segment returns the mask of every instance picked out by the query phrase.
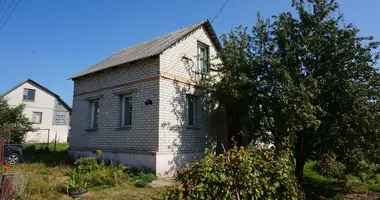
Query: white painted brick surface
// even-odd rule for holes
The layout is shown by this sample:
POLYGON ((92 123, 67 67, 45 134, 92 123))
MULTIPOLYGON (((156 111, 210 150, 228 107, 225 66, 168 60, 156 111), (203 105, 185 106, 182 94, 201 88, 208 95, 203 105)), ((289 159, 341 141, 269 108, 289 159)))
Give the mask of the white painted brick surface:
MULTIPOLYGON (((213 129, 211 125, 210 115, 205 108, 206 107, 202 100, 201 96, 197 99, 196 106, 196 129, 188 129, 186 126, 186 94, 194 94, 194 88, 189 87, 164 80, 160 80, 160 117, 159 122, 160 126, 159 133, 159 153, 173 153, 204 152, 205 149, 210 147, 213 134, 213 129)), ((201 27, 173 46, 165 51, 160 56, 160 72, 168 73, 198 82, 200 77, 196 73, 198 68, 197 53, 198 42, 201 42, 209 46, 211 62, 216 63, 220 61, 212 59, 216 56, 217 51, 206 31, 201 27), (180 59, 185 56, 193 61, 186 64, 180 59)))
MULTIPOLYGON (((70 140, 70 147, 73 149, 87 149, 91 150, 98 149, 102 149, 106 151, 123 152, 156 152, 158 148, 158 80, 151 80, 151 81, 118 88, 111 89, 85 95, 75 96, 73 100, 72 123, 72 128, 70 140), (120 96, 116 93, 124 91, 134 91, 132 98, 132 127, 127 130, 117 130, 121 124, 121 101, 120 96), (102 96, 99 100, 99 121, 97 132, 87 132, 86 129, 90 128, 91 108, 91 104, 87 99, 93 97, 97 97, 102 96), (147 98, 153 101, 152 105, 144 105, 147 98)), ((130 82, 158 75, 158 58, 138 62, 130 67, 121 67, 103 72, 97 73, 75 80, 75 92, 86 92, 102 88, 130 82)))
POLYGON ((96 73, 75 80, 74 89, 75 94, 88 92, 125 83, 153 77, 158 78, 150 81, 118 88, 113 88, 89 94, 75 96, 73 101, 72 120, 72 133, 70 139, 70 145, 71 151, 90 151, 101 149, 110 152, 128 153, 132 155, 139 154, 151 154, 156 156, 156 172, 172 174, 174 169, 179 169, 183 162, 188 163, 192 155, 201 155, 206 148, 210 147, 214 131, 211 125, 211 118, 200 95, 196 103, 196 124, 195 129, 187 129, 186 124, 186 94, 193 94, 199 95, 201 92, 191 87, 162 78, 158 79, 160 75, 170 74, 183 79, 198 81, 195 72, 197 68, 197 47, 198 41, 208 45, 211 57, 216 56, 216 50, 205 30, 201 27, 156 57, 142 60, 130 66, 126 65, 96 73), (133 95, 132 129, 126 130, 116 130, 120 127, 121 103, 120 97, 114 93, 129 90, 137 90, 133 95), (101 95, 100 104, 99 126, 97 132, 85 132, 90 125, 90 103, 87 99, 101 95), (183 55, 193 60, 193 64, 180 61, 183 55), (150 98, 154 104, 148 106, 143 103, 150 98))

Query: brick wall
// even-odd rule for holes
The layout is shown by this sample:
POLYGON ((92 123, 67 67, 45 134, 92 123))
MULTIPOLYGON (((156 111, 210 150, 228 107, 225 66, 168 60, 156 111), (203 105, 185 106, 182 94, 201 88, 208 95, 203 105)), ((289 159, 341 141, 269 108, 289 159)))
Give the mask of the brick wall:
POLYGON ((158 57, 153 57, 131 64, 109 69, 102 72, 92 74, 75 80, 74 83, 74 93, 72 113, 72 125, 70 141, 70 148, 73 150, 90 150, 101 149, 112 152, 139 153, 150 153, 158 151, 158 105, 159 101, 158 97, 159 85, 158 73, 159 65, 158 57), (133 92, 132 101, 132 127, 129 129, 120 129, 121 121, 121 102, 120 93, 133 92), (91 99, 99 98, 99 123, 97 131, 91 131, 85 130, 90 127, 91 111, 91 99), (149 99, 153 101, 151 105, 145 105, 145 101, 149 99))
MULTIPOLYGON (((156 57, 142 60, 132 64, 128 64, 79 78, 74 81, 74 95, 72 113, 72 133, 70 139, 70 146, 72 150, 90 150, 101 149, 112 152, 155 154, 192 153, 204 152, 204 149, 210 147, 214 134, 214 130, 211 124, 210 114, 202 98, 202 91, 194 88, 194 84, 201 78, 197 75, 197 43, 201 42, 209 46, 211 58, 216 55, 216 50, 205 30, 201 27, 156 57), (127 130, 119 130, 121 114, 121 99, 117 94, 124 91, 133 91, 133 102, 132 127, 127 130), (196 126, 192 128, 186 127, 186 95, 197 95, 196 106, 196 126), (85 131, 90 127, 91 112, 90 107, 90 99, 99 98, 100 111, 98 131, 92 132, 85 131), (152 105, 143 104, 148 99, 152 100, 152 105), (184 62, 182 57, 190 58, 191 62, 184 62)), ((214 63, 219 61, 213 59, 214 63)))
MULTIPOLYGON (((159 108, 160 112, 159 125, 159 154, 176 153, 189 153, 204 152, 204 149, 210 147, 213 140, 213 129, 211 123, 211 117, 206 105, 202 100, 201 90, 197 90, 192 86, 183 83, 179 84, 172 81, 160 79, 160 101, 159 108), (196 105, 196 123, 195 128, 190 128, 186 127, 186 95, 193 95, 197 96, 196 105)), ((189 83, 193 83, 199 81, 200 76, 197 72, 197 46, 199 41, 209 46, 210 56, 212 58, 216 56, 216 49, 203 27, 201 27, 173 46, 165 51, 160 56, 160 74, 170 74, 179 77, 189 83), (183 56, 191 59, 188 63, 183 60, 183 56)), ((212 60, 213 63, 220 62, 217 60, 212 60)))

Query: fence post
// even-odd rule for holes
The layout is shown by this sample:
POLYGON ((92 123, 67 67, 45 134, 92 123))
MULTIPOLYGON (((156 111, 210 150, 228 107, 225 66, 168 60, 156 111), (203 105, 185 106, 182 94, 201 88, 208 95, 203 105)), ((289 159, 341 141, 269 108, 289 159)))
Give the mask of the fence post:
POLYGON ((55 138, 54 151, 55 152, 56 152, 57 138, 57 133, 56 131, 55 138))
POLYGON ((47 148, 49 149, 50 135, 50 129, 48 129, 48 135, 47 148))

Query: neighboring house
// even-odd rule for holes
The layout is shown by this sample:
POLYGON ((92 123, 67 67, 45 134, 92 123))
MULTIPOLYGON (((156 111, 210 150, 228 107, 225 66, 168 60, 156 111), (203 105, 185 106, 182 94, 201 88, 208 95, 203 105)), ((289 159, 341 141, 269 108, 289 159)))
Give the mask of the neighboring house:
POLYGON ((103 159, 126 164, 149 168, 159 175, 171 175, 176 171, 183 168, 196 157, 202 157, 206 148, 210 148, 215 138, 215 132, 221 135, 217 140, 226 141, 226 126, 223 116, 219 118, 217 129, 213 128, 210 110, 203 102, 202 91, 197 85, 202 76, 207 76, 210 72, 210 66, 209 61, 217 63, 221 61, 211 59, 221 49, 221 45, 209 21, 205 20, 201 22, 168 34, 119 51, 97 64, 70 78, 74 81, 74 91, 72 121, 69 154, 74 158, 93 156, 96 149, 104 150, 103 159))
POLYGON ((59 96, 31 79, 28 79, 14 87, 2 95, 8 102, 12 106, 17 106, 21 104, 25 105, 24 113, 34 124, 33 126, 36 130, 32 132, 28 132, 25 138, 25 143, 44 143, 54 141, 56 133, 57 135, 57 142, 66 142, 68 134, 71 109, 59 96))

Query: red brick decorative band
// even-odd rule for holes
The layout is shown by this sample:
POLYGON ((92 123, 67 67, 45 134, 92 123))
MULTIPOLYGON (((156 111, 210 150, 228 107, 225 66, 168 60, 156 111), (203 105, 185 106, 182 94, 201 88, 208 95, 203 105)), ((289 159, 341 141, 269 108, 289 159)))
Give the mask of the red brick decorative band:
POLYGON ((84 95, 96 93, 103 91, 124 87, 137 84, 151 81, 155 80, 159 80, 172 81, 176 83, 177 84, 184 85, 196 88, 199 88, 197 87, 194 81, 172 74, 164 72, 157 76, 151 77, 138 80, 130 82, 119 84, 98 89, 84 92, 76 93, 75 92, 74 97, 84 95))

